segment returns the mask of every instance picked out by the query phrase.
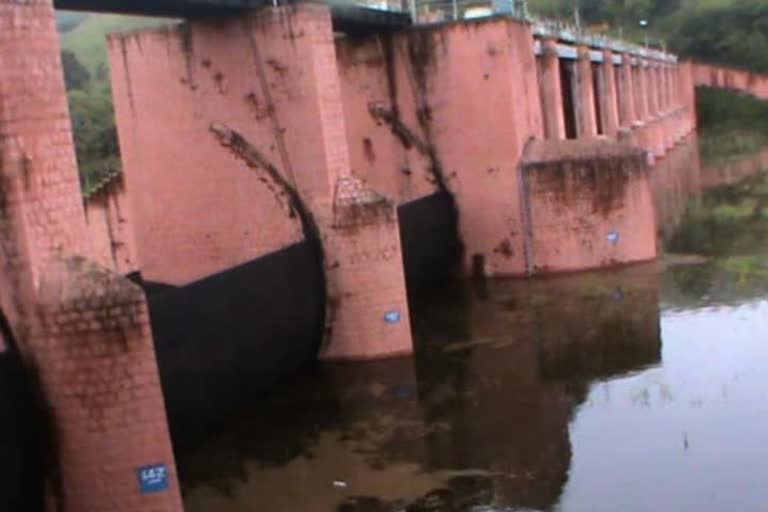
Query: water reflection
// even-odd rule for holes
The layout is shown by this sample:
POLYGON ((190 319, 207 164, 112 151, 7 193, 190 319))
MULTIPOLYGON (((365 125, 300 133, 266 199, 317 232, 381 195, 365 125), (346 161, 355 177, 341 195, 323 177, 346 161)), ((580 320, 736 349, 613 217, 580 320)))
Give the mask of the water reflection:
POLYGON ((659 233, 678 254, 667 254, 661 262, 611 271, 528 281, 504 280, 456 284, 415 305, 416 358, 361 365, 324 365, 266 399, 258 409, 197 450, 182 455, 179 460, 187 512, 296 511, 329 512, 478 512, 532 510, 572 512, 675 510, 761 510, 768 495, 761 481, 768 465, 761 449, 768 441, 768 386, 761 363, 768 358, 768 267, 765 263, 764 208, 756 203, 768 179, 751 173, 718 188, 701 191, 702 177, 695 151, 685 147, 665 161, 656 176, 658 218, 675 227, 659 233), (737 222, 714 222, 725 206, 751 212, 737 222))
POLYGON ((468 284, 445 290, 422 306, 415 326, 420 350, 417 359, 363 365, 325 366, 305 381, 272 397, 257 413, 195 453, 181 459, 188 511, 291 510, 336 511, 393 510, 429 510, 462 511, 487 506, 549 510, 558 503, 568 478, 572 455, 568 426, 578 405, 585 401, 591 383, 660 362, 658 287, 654 266, 616 272, 528 282, 495 280, 482 290, 468 284))

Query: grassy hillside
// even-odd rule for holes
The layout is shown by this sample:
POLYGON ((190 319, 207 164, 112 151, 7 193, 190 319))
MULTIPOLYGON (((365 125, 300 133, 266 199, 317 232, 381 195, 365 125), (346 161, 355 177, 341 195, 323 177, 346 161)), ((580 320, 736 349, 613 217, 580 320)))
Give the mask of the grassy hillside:
MULTIPOLYGON (((62 42, 63 48, 72 51, 93 76, 99 78, 105 76, 104 71, 107 66, 106 37, 109 33, 159 25, 168 22, 168 20, 151 18, 114 15, 92 15, 85 16, 63 33, 62 42)), ((69 13, 59 13, 60 28, 62 16, 66 17, 69 13)))
POLYGON ((110 88, 106 39, 109 33, 159 25, 169 21, 154 18, 57 12, 57 22, 62 42, 62 55, 74 133, 79 169, 84 192, 89 193, 105 179, 120 170, 119 151, 110 88))

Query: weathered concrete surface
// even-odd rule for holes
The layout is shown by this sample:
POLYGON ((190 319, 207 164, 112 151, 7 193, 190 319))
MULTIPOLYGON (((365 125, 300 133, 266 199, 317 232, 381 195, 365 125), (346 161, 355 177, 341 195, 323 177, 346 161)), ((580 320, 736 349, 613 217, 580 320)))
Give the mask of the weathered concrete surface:
POLYGON ((577 47, 578 57, 576 64, 575 83, 576 94, 575 95, 575 106, 577 126, 577 137, 581 139, 586 139, 594 137, 598 135, 597 116, 593 75, 589 48, 583 46, 577 47))
POLYGON ((650 183, 650 173, 644 153, 639 149, 603 141, 564 141, 531 144, 526 152, 523 164, 523 179, 525 183, 528 270, 531 275, 582 270, 651 260, 656 257, 656 245, 653 198, 650 183))
POLYGON ((323 241, 328 260, 326 268, 330 290, 329 325, 331 332, 321 350, 321 358, 336 360, 359 360, 408 355, 412 353, 411 330, 396 205, 394 201, 371 190, 365 189, 360 181, 352 176, 338 179, 330 218, 321 217, 321 225, 326 226, 323 241))
POLYGON ((552 140, 562 140, 566 138, 562 88, 563 84, 560 69, 560 62, 556 39, 545 39, 542 43, 542 56, 538 59, 539 73, 538 77, 539 81, 544 126, 545 130, 545 138, 552 140))
POLYGON ((654 197, 658 240, 666 241, 675 234, 688 206, 690 199, 697 197, 702 189, 704 173, 702 169, 699 154, 699 147, 696 135, 686 138, 682 143, 671 149, 664 159, 657 163, 651 174, 651 181, 654 197))
POLYGON ((350 160, 330 13, 326 5, 305 4, 224 18, 192 20, 182 25, 113 36, 109 42, 118 124, 126 176, 126 187, 136 213, 135 227, 140 269, 148 280, 182 285, 278 250, 305 238, 318 245, 318 263, 326 273, 328 302, 327 339, 321 356, 336 359, 379 357, 409 353, 412 349, 400 243, 394 202, 385 202, 386 215, 370 202, 367 187, 356 183, 350 173, 350 160), (340 214, 350 217, 339 223, 340 214))
POLYGON ((175 512, 182 510, 152 343, 147 324, 143 294, 122 277, 93 265, 84 257, 90 254, 66 98, 52 0, 0 0, 0 173, 0 308, 8 320, 25 365, 28 379, 46 416, 53 420, 40 443, 49 447, 48 503, 56 510, 135 512, 153 510, 175 512), (152 496, 139 494, 137 470, 139 465, 162 462, 169 471, 169 490, 152 496))
POLYGON ((622 129, 631 129, 639 119, 636 107, 635 96, 635 77, 630 59, 625 57, 623 58, 619 73, 619 78, 617 85, 620 91, 619 106, 622 129))
POLYGON ((85 214, 88 239, 91 243, 91 253, 94 260, 105 268, 109 268, 122 275, 127 275, 139 271, 134 234, 133 217, 131 204, 126 194, 122 176, 118 176, 102 189, 85 199, 85 214))
MULTIPOLYGON (((294 75, 283 77, 279 70, 290 57, 276 53, 264 56, 275 66, 255 67, 256 48, 248 43, 253 19, 228 20, 195 29, 164 28, 113 36, 109 38, 113 91, 125 178, 124 188, 135 211, 135 235, 141 271, 145 279, 180 286, 295 243, 302 238, 301 224, 285 194, 266 172, 251 172, 209 132, 211 122, 225 123, 249 140, 265 141, 264 156, 286 176, 295 167, 306 173, 313 167, 308 160, 283 162, 284 143, 281 128, 292 143, 302 136, 317 140, 321 133, 313 126, 273 121, 274 109, 264 97, 260 80, 281 84, 278 102, 292 95, 308 99, 296 105, 318 115, 314 89, 294 75), (236 53, 230 50, 236 45, 244 49, 236 53)), ((306 151, 307 158, 322 162, 324 155, 306 151)), ((306 57, 300 64, 311 67, 306 57)))
POLYGON ((121 276, 80 257, 67 257, 50 261, 42 275, 37 298, 39 322, 33 329, 28 344, 46 391, 46 399, 54 414, 61 475, 59 503, 67 510, 112 511, 181 511, 180 489, 176 477, 164 403, 144 294, 140 288, 121 276), (139 492, 138 469, 148 464, 163 464, 166 472, 168 490, 152 494, 139 492))
POLYGON ((598 96, 600 102, 601 122, 603 128, 603 132, 606 136, 616 138, 620 126, 618 96, 617 67, 614 63, 614 54, 610 51, 604 51, 600 75, 601 79, 599 83, 598 96))
POLYGON ((507 274, 520 275, 525 272, 522 244, 519 177, 517 165, 526 141, 544 136, 532 34, 528 25, 504 17, 473 22, 426 27, 394 35, 389 38, 344 39, 337 42, 344 109, 353 172, 365 182, 403 202, 415 199, 437 189, 447 190, 453 195, 458 209, 460 235, 465 247, 464 268, 490 275, 507 274))

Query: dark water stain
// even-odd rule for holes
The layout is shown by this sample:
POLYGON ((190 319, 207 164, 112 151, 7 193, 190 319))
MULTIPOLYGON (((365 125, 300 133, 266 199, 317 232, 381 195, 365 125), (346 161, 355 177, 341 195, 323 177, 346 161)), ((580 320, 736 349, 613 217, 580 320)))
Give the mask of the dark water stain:
MULTIPOLYGON (((760 234, 768 219, 754 214, 754 194, 766 182, 743 188, 735 201, 753 206, 737 237, 733 223, 709 224, 707 219, 733 207, 732 193, 716 188, 695 199, 682 218, 679 236, 669 247, 687 249, 684 255, 668 253, 656 263, 610 271, 530 280, 495 280, 453 283, 412 301, 412 318, 417 352, 414 358, 355 365, 322 365, 260 402, 253 412, 201 447, 179 455, 186 511, 288 510, 322 512, 494 512, 523 510, 612 512, 762 510, 768 495, 763 479, 768 463, 760 448, 768 442, 768 398, 764 362, 768 357, 768 254, 760 234), (699 229, 708 232, 705 238, 684 235, 699 229), (728 241, 753 237, 753 244, 728 241)), ((678 172, 700 172, 686 167, 678 172)))

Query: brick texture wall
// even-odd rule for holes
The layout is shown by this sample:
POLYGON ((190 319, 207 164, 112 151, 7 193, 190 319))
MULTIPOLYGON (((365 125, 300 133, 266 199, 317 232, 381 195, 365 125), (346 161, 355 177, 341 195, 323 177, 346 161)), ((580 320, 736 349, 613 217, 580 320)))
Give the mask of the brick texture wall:
POLYGON ((186 25, 114 36, 109 41, 118 124, 126 176, 126 190, 134 208, 139 265, 146 279, 181 285, 279 249, 308 235, 322 239, 327 276, 330 336, 325 342, 323 356, 336 359, 371 358, 411 352, 410 327, 395 204, 385 200, 389 213, 383 217, 367 218, 380 207, 369 203, 366 188, 351 178, 347 134, 330 12, 325 5, 304 4, 282 8, 266 9, 247 16, 191 21, 186 25), (361 217, 349 226, 338 225, 335 215, 342 210, 361 217), (400 315, 398 322, 385 323, 384 316, 394 310, 400 315), (335 194, 355 182, 354 192, 335 194))
POLYGON ((127 275, 139 270, 132 222, 133 218, 130 205, 121 179, 116 179, 105 188, 87 198, 85 202, 86 225, 91 246, 91 253, 94 260, 104 267, 109 268, 122 275, 127 275))
POLYGON ((418 117, 418 100, 413 85, 413 75, 408 60, 408 46, 401 36, 380 35, 351 41, 343 38, 337 39, 336 46, 349 153, 352 173, 365 184, 404 203, 418 199, 436 192, 438 187, 431 170, 432 164, 429 153, 427 137, 418 117))
POLYGON ((290 39, 274 38, 284 43, 280 48, 289 54, 268 51, 257 42, 254 30, 268 30, 269 24, 246 18, 230 18, 113 36, 109 40, 113 89, 125 177, 125 191, 135 213, 134 227, 139 264, 145 279, 177 285, 183 285, 285 247, 301 239, 301 228, 281 190, 275 188, 264 173, 254 172, 220 145, 209 129, 212 123, 223 123, 245 136, 289 181, 299 169, 309 174, 323 168, 324 155, 311 154, 317 160, 297 162, 285 146, 286 137, 319 138, 322 132, 302 120, 319 116, 313 92, 296 73, 306 73, 312 65, 304 60, 295 62, 290 39), (306 114, 288 124, 282 111, 277 113, 274 104, 293 100, 306 114))
POLYGON ((405 355, 412 352, 411 330, 403 267, 396 205, 393 201, 373 191, 364 189, 359 180, 351 177, 339 179, 330 218, 322 219, 331 301, 329 308, 332 334, 324 346, 320 357, 327 359, 368 359, 374 357, 405 355))
POLYGON ((63 249, 82 254, 87 253, 83 213, 67 103, 62 76, 58 38, 51 0, 30 0, 22 3, 4 0, 0 4, 0 110, 0 138, 14 137, 21 160, 20 169, 25 199, 23 223, 28 236, 30 267, 34 277, 47 257, 63 249))
POLYGON ((392 195, 397 201, 411 201, 444 187, 455 196, 459 211, 460 233, 466 248, 465 266, 469 268, 475 256, 485 262, 483 271, 488 274, 519 274, 524 273, 517 163, 529 138, 544 136, 532 34, 529 26, 509 20, 495 19, 421 29, 397 34, 390 38, 339 40, 337 46, 352 169, 357 176, 392 195))
POLYGON ((135 467, 142 462, 164 462, 173 476, 175 469, 143 294, 123 278, 89 262, 85 257, 90 253, 68 113, 52 0, 0 0, 0 306, 11 324, 27 365, 40 376, 35 380, 53 423, 56 454, 49 454, 60 465, 47 470, 61 476, 61 486, 51 482, 49 504, 57 502, 61 510, 104 512, 181 511, 178 487, 171 475, 171 490, 152 497, 140 497, 135 467))
POLYGON ((528 263, 530 273, 535 274, 582 270, 650 260, 656 258, 655 216, 649 169, 643 153, 637 149, 608 142, 586 141, 560 141, 534 144, 527 155, 523 170, 527 196, 526 204, 529 239, 528 263))

